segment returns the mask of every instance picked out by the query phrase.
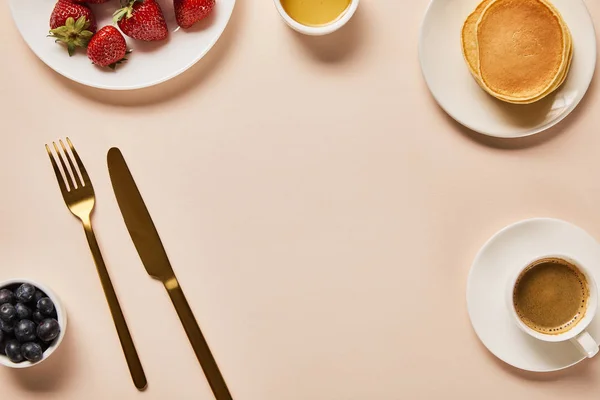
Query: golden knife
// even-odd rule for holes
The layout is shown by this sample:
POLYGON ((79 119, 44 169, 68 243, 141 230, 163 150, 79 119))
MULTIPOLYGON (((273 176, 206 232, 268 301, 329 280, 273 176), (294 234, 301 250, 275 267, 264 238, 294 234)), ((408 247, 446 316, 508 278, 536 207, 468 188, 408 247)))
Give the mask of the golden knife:
POLYGON ((233 400, 231 395, 188 303, 173 271, 155 226, 120 150, 116 148, 111 148, 108 153, 107 158, 109 172, 114 192, 124 220, 130 235, 144 266, 150 276, 162 282, 167 290, 198 360, 205 374, 216 400, 233 400))

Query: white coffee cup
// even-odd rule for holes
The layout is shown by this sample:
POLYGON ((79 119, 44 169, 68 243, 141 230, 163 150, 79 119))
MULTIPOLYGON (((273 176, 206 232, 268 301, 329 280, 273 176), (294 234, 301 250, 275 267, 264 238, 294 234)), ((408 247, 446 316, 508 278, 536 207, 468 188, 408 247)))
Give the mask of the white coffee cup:
POLYGON ((516 272, 509 281, 507 288, 507 292, 506 297, 509 310, 516 324, 526 333, 532 337, 547 342, 558 342, 571 341, 585 356, 590 358, 596 355, 599 350, 599 345, 590 334, 586 330, 596 313, 598 304, 598 291, 596 282, 594 278, 586 267, 572 257, 562 254, 552 254, 535 258, 520 268, 516 272), (516 283, 523 272, 532 265, 541 260, 554 258, 564 260, 573 265, 584 275, 587 280, 589 291, 589 296, 586 311, 582 319, 569 330, 559 334, 545 334, 532 329, 523 322, 518 315, 514 304, 513 295, 516 283))

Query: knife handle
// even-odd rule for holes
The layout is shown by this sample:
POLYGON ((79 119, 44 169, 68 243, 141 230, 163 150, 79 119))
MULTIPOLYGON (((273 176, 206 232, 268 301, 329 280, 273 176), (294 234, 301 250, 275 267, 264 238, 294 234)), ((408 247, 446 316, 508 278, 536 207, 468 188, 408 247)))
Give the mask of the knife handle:
POLYGON ((147 386, 147 380, 137 352, 112 283, 101 254, 100 249, 91 225, 91 222, 88 220, 83 222, 85 232, 89 245, 105 295, 117 332, 129 369, 132 378, 135 385, 138 390, 144 390, 147 386))
POLYGON ((233 400, 222 375, 203 335, 181 288, 176 278, 172 277, 164 283, 190 342, 212 390, 216 400, 233 400))

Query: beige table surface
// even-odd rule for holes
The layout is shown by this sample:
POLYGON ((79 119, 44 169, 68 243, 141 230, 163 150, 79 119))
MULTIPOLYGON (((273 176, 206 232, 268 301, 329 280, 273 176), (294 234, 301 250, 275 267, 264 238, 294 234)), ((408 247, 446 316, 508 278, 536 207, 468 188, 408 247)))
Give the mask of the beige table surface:
MULTIPOLYGON (((213 399, 164 289, 146 275, 125 228, 110 186, 105 159, 110 146, 119 146, 125 154, 156 223, 175 270, 236 400, 598 399, 600 395, 600 358, 561 373, 545 375, 522 373, 496 360, 477 339, 467 317, 465 301, 466 276, 477 250, 497 229, 526 217, 552 216, 576 223, 600 239, 600 96, 598 79, 576 111, 553 131, 524 141, 488 141, 459 127, 436 106, 422 79, 417 58, 418 29, 427 4, 426 0, 363 0, 351 24, 331 37, 317 39, 298 36, 284 25, 270 0, 239 0, 226 33, 207 57, 185 74, 164 85, 136 92, 114 93, 82 87, 59 76, 36 58, 17 34, 5 1, 0 7, 0 124, 2 152, 0 156, 0 278, 25 276, 47 283, 59 293, 68 307, 70 323, 63 347, 46 363, 26 371, 0 370, 0 398, 14 399, 102 400, 107 399, 213 399), (81 227, 65 208, 42 144, 67 134, 74 140, 94 182, 99 201, 95 220, 98 237, 148 376, 149 390, 140 394, 133 388, 81 227)), ((595 21, 600 21, 600 2, 587 1, 595 21)))

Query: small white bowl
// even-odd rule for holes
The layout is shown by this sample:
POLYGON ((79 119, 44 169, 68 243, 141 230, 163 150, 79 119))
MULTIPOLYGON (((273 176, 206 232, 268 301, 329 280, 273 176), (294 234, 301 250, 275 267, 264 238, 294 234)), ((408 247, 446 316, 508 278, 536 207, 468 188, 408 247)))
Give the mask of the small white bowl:
POLYGON ((300 33, 312 36, 319 36, 329 34, 338 30, 348 22, 354 14, 358 6, 359 0, 352 0, 348 8, 335 20, 328 24, 319 26, 310 26, 302 24, 298 22, 289 16, 283 7, 280 0, 274 0, 277 9, 284 20, 291 28, 300 33))
POLYGON ((64 337, 67 325, 67 317, 65 308, 57 295, 48 287, 38 282, 27 279, 12 279, 0 282, 0 289, 16 284, 29 283, 42 291, 53 301, 57 315, 57 320, 60 327, 60 334, 46 351, 44 351, 42 360, 35 363, 26 360, 20 363, 14 363, 8 359, 8 357, 0 354, 0 364, 11 368, 20 369, 38 365, 50 357, 60 345, 64 337))

